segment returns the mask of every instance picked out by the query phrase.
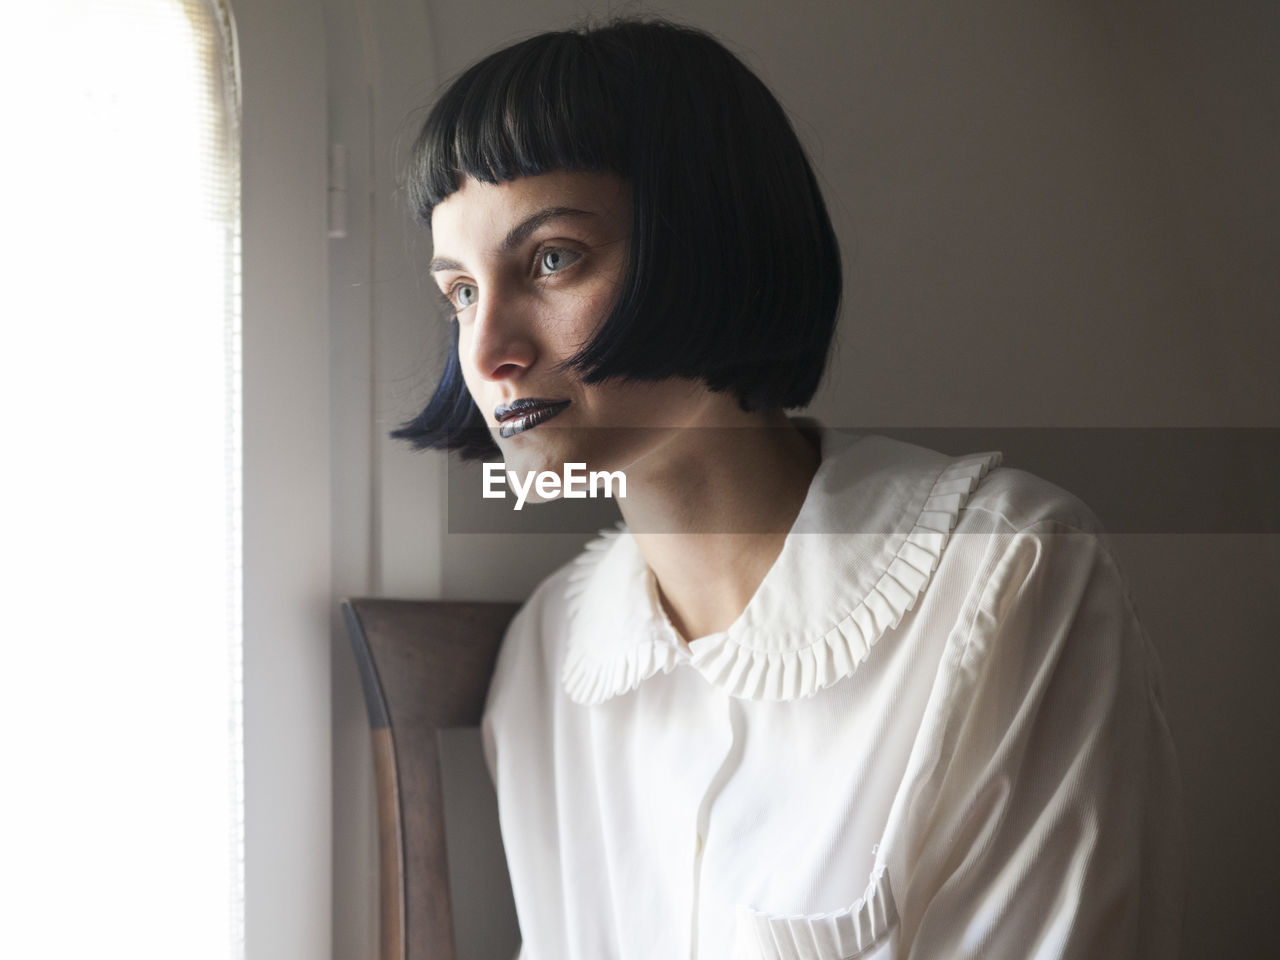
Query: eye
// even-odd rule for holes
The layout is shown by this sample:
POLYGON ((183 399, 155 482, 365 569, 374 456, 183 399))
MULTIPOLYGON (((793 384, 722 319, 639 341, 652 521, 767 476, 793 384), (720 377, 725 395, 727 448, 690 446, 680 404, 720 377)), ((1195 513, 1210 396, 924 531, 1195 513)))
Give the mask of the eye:
POLYGON ((458 283, 449 289, 448 297, 455 308, 461 310, 473 305, 478 298, 478 290, 474 283, 458 283))
POLYGON ((538 274, 544 276, 562 271, 580 259, 582 254, 565 248, 551 247, 545 249, 540 253, 538 263, 538 274))

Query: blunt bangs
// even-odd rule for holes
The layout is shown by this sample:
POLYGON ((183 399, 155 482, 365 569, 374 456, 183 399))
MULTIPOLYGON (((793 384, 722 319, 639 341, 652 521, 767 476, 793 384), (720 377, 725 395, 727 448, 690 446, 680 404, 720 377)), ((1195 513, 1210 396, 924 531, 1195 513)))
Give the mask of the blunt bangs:
MULTIPOLYGON (((615 378, 657 380, 678 377, 700 380, 713 390, 733 392, 743 410, 804 407, 815 393, 825 367, 843 288, 837 242, 814 173, 782 107, 760 80, 718 41, 701 31, 661 21, 620 20, 601 27, 539 35, 491 55, 463 73, 435 104, 415 144, 406 187, 413 214, 429 228, 433 208, 457 190, 466 177, 493 184, 556 170, 610 172, 631 183, 632 225, 627 272, 614 307, 596 334, 565 366, 588 384, 615 378)), ((424 412, 392 434, 422 448, 453 449, 465 458, 500 455, 462 381, 455 332, 444 376, 424 412)))
POLYGON ((429 228, 433 207, 457 190, 461 178, 468 176, 490 185, 560 169, 576 171, 607 171, 626 176, 623 160, 628 143, 622 127, 623 107, 615 95, 628 89, 626 84, 608 83, 605 71, 583 35, 567 31, 537 36, 493 55, 465 71, 448 89, 429 116, 414 147, 408 193, 416 218, 429 228))

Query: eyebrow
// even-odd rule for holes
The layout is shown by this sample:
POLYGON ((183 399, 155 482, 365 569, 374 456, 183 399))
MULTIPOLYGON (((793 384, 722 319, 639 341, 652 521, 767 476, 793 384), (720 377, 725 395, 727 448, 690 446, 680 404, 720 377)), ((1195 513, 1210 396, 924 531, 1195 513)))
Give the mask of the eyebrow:
MULTIPOLYGON (((569 217, 586 217, 597 216, 593 212, 569 207, 554 206, 543 209, 531 215, 511 229, 504 238, 500 246, 501 252, 508 253, 524 243, 532 233, 545 224, 553 220, 569 217)), ((429 272, 433 273, 449 270, 461 270, 465 269, 460 262, 446 257, 436 257, 429 263, 429 272)))

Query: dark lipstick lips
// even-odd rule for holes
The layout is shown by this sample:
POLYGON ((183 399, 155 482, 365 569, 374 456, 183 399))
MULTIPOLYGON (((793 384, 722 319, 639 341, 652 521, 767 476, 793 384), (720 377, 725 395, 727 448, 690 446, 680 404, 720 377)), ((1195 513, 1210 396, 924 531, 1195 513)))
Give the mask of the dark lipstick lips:
POLYGON ((537 398, 521 398, 515 400, 510 404, 499 404, 494 411, 494 416, 500 425, 500 436, 505 439, 525 431, 557 415, 569 406, 570 400, 548 400, 537 398))

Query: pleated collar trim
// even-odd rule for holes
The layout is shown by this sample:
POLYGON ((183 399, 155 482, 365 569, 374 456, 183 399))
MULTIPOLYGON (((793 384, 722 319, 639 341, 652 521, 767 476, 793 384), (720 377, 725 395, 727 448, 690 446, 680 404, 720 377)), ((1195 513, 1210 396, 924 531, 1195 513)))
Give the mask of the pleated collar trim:
POLYGON ((999 451, 953 457, 881 436, 846 434, 800 419, 797 425, 818 432, 822 461, 779 556, 739 618, 726 630, 683 644, 662 609, 655 580, 626 526, 601 532, 575 561, 567 586, 571 625, 561 681, 570 699, 582 704, 597 704, 634 690, 648 678, 686 662, 727 695, 752 700, 791 700, 809 696, 853 674, 881 638, 896 627, 924 593, 965 503, 989 471, 1001 463, 999 451))

